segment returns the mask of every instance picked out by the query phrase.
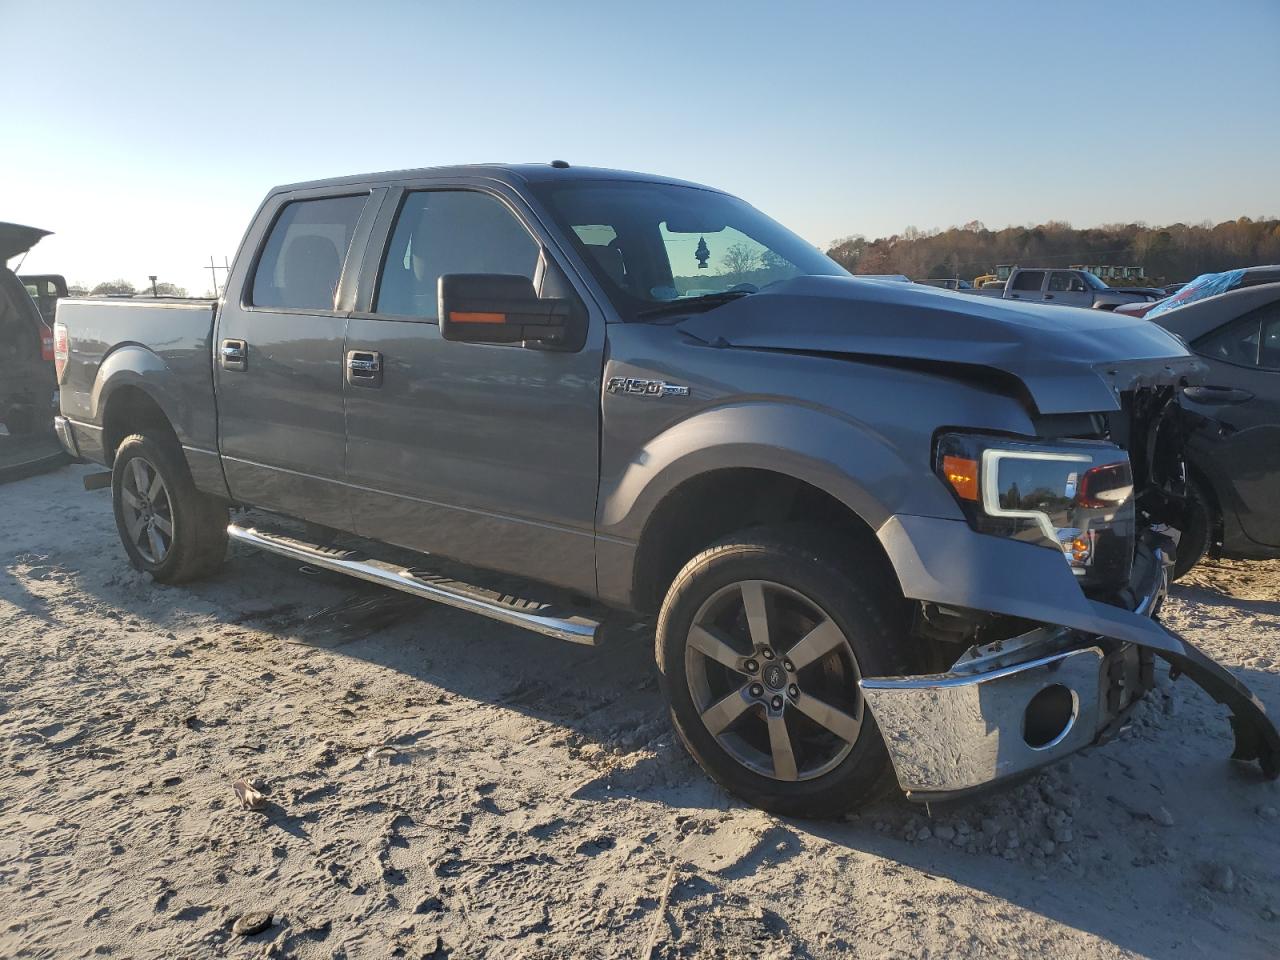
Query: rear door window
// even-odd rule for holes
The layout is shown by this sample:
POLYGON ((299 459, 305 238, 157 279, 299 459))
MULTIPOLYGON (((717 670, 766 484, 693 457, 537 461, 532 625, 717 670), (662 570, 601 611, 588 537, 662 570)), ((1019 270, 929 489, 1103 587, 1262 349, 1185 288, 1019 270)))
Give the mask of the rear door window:
POLYGON ((1280 370, 1280 308, 1273 307, 1270 316, 1263 320, 1261 330, 1260 355, 1260 366, 1270 370, 1280 370))
POLYGON ((1251 317, 1239 322, 1229 324, 1198 342, 1196 348, 1200 354, 1209 358, 1245 366, 1256 366, 1259 362, 1259 350, 1260 320, 1256 317, 1251 317))
POLYGON ((363 195, 293 201, 285 205, 272 226, 256 268, 252 287, 251 304, 255 307, 333 311, 336 293, 355 228, 368 198, 363 195))
POLYGON ((1256 309, 1208 334, 1193 344, 1196 352, 1208 358, 1245 366, 1275 370, 1280 368, 1280 303, 1272 303, 1256 309))
POLYGON ((1044 279, 1044 271, 1020 271, 1013 279, 1010 289, 1027 292, 1031 291, 1040 292, 1044 279))
POLYGON ((534 278, 542 247, 502 201, 486 193, 457 190, 415 191, 407 194, 399 211, 383 263, 373 310, 378 313, 436 321, 438 310, 438 277, 449 274, 504 274, 534 278))

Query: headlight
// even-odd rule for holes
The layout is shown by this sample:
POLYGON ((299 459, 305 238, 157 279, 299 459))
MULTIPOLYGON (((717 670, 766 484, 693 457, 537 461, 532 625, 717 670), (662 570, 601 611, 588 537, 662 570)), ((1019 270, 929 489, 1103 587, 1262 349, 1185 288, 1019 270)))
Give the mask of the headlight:
POLYGON ((1061 441, 1048 444, 1030 443, 993 437, 952 433, 939 436, 935 454, 935 469, 957 499, 971 526, 979 532, 1020 540, 1053 549, 1064 556, 1074 573, 1088 582, 1126 583, 1130 577, 1135 535, 1135 515, 1132 473, 1126 452, 1111 444, 1088 441, 1061 441))

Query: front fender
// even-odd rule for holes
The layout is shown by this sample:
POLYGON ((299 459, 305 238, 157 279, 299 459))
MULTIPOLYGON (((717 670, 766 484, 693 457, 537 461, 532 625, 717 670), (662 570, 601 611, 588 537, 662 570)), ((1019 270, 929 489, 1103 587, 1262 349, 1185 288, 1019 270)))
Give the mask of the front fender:
POLYGON ((745 401, 710 408, 678 422, 646 442, 613 478, 602 477, 597 529, 605 536, 633 541, 640 539, 646 520, 661 501, 683 483, 695 477, 723 469, 757 469, 787 475, 827 492, 875 528, 898 512, 960 520, 962 515, 926 462, 930 438, 920 437, 918 462, 907 462, 890 442, 867 424, 813 407, 769 401, 745 401))

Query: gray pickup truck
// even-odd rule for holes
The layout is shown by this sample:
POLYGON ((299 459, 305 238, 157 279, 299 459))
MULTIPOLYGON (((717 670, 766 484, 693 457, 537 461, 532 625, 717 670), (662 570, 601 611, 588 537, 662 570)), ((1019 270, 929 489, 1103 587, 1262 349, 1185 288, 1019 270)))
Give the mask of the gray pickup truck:
POLYGON ((1136 287, 1113 288, 1089 271, 1081 269, 1024 268, 1015 266, 1003 286, 987 287, 967 291, 978 295, 1061 306, 1072 306, 1110 311, 1121 305, 1151 303, 1164 297, 1164 291, 1158 288, 1136 287))
POLYGON ((917 801, 954 795, 1026 772, 1112 735, 1153 680, 1154 658, 1163 658, 1231 709, 1236 757, 1280 772, 1280 736, 1247 688, 1157 620, 1184 500, 1177 388, 1198 378, 1202 366, 1177 340, 1149 322, 998 302, 914 285, 859 280, 747 203, 714 189, 652 176, 547 164, 411 170, 275 188, 245 234, 221 302, 62 300, 58 307, 59 433, 74 455, 110 466, 115 517, 128 559, 166 584, 206 575, 222 564, 229 539, 581 644, 630 634, 613 626, 653 621, 659 672, 677 733, 709 775, 746 800, 780 813, 827 817, 860 805, 895 784, 917 801))

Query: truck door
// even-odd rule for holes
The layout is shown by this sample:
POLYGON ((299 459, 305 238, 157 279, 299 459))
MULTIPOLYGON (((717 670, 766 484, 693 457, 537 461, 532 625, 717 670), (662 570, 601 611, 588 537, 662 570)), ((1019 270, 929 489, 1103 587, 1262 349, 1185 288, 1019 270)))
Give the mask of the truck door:
POLYGON ((1280 547, 1280 302, 1274 302, 1228 324, 1194 344, 1196 351, 1209 361, 1210 374, 1204 387, 1185 389, 1184 402, 1196 412, 1218 421, 1217 439, 1210 449, 1211 462, 1204 464, 1231 493, 1242 529, 1249 538, 1266 546, 1280 547))
POLYGON ((1044 298, 1048 302, 1060 305, 1083 307, 1091 307, 1093 302, 1093 293, 1086 286, 1082 278, 1074 271, 1064 271, 1056 270, 1050 272, 1044 298))
POLYGON ((368 192, 348 191, 298 193, 272 198, 259 214, 231 273, 215 339, 214 371, 219 423, 219 447, 229 488, 235 500, 341 529, 352 526, 344 482, 345 428, 343 401, 343 360, 347 319, 341 300, 344 268, 363 223, 366 236, 375 211, 368 192))
POLYGON ((1017 299, 1038 302, 1043 300, 1043 288, 1046 277, 1046 272, 1042 270, 1018 270, 1009 279, 1006 294, 1007 299, 1017 299))
POLYGON ((357 533, 494 570, 536 572, 540 580, 590 593, 595 590, 594 517, 597 487, 604 324, 588 297, 577 296, 593 311, 586 344, 576 352, 442 341, 437 321, 437 281, 442 274, 473 273, 521 275, 537 280, 547 241, 521 199, 507 188, 436 184, 388 198, 371 241, 360 283, 359 307, 348 323, 346 380, 347 470, 357 533))

